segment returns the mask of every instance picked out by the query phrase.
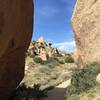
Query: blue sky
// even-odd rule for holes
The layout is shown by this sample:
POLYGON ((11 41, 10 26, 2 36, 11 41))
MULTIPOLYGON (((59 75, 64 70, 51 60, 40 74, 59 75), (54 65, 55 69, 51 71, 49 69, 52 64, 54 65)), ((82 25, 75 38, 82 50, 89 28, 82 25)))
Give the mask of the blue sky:
POLYGON ((54 47, 56 47, 60 49, 68 52, 72 52, 75 48, 75 44, 72 28, 71 24, 71 20, 72 14, 76 0, 34 0, 35 9, 34 24, 33 40, 37 40, 39 37, 43 36, 47 42, 52 42, 54 47))

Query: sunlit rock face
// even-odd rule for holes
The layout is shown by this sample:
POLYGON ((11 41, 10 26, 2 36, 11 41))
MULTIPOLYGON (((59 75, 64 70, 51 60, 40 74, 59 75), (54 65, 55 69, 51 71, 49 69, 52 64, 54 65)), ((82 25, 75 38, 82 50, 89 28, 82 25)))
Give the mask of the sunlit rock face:
POLYGON ((25 53, 29 45, 31 38, 32 34, 33 22, 33 0, 1 0, 0 3, 0 98, 3 100, 7 100, 8 98, 18 85, 21 81, 24 75, 24 65, 25 53))
POLYGON ((78 49, 75 49, 72 56, 74 59, 74 61, 77 66, 77 68, 83 68, 83 62, 81 58, 80 53, 78 49))
POLYGON ((75 38, 77 46, 78 50, 79 48, 81 58, 83 62, 83 64, 88 64, 93 62, 97 62, 100 61, 100 0, 77 0, 76 7, 75 5, 75 10, 73 14, 72 21, 73 30, 75 34, 75 38))
POLYGON ((37 42, 40 43, 44 44, 45 42, 44 37, 40 37, 37 42))

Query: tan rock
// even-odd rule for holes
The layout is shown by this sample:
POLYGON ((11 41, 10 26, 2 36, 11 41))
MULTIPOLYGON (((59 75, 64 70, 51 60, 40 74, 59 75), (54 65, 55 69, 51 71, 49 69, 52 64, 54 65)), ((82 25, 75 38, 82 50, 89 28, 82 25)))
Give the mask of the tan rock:
POLYGON ((34 45, 31 43, 33 42, 31 42, 27 51, 30 55, 34 55, 33 54, 34 45))
POLYGON ((50 57, 52 57, 52 52, 50 50, 48 53, 49 58, 50 57))
POLYGON ((27 55, 25 62, 25 70, 28 70, 30 67, 31 62, 34 66, 34 62, 33 58, 32 58, 28 56, 27 55))
POLYGON ((77 1, 74 13, 73 14, 72 21, 73 29, 75 34, 75 38, 77 46, 80 51, 80 55, 82 59, 84 64, 87 64, 95 62, 100 61, 100 0, 77 0, 77 1))
POLYGON ((47 52, 49 57, 52 57, 52 52, 53 48, 51 46, 47 46, 46 48, 46 52, 47 52))
POLYGON ((47 53, 45 49, 46 48, 40 48, 40 54, 39 55, 42 60, 45 61, 47 60, 47 53))
POLYGON ((100 84, 100 73, 99 73, 96 78, 96 82, 100 84))
POLYGON ((40 37, 37 42, 40 43, 44 44, 45 42, 44 38, 42 37, 40 37))
POLYGON ((33 0, 28 0, 30 1, 24 0, 9 0, 11 1, 5 0, 1 0, 0 3, 0 98, 3 100, 7 100, 8 98, 11 94, 14 91, 21 81, 24 75, 24 71, 25 53, 29 45, 31 39, 32 33, 33 24, 32 26, 33 17, 33 0))
POLYGON ((32 50, 34 47, 33 42, 32 44, 32 40, 29 46, 28 50, 32 50))

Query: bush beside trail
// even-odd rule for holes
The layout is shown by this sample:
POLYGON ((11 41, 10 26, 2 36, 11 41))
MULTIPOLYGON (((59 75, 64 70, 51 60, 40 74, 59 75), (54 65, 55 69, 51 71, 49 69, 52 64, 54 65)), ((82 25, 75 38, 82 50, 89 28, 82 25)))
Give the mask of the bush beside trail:
POLYGON ((82 69, 78 69, 74 71, 72 77, 71 82, 71 86, 67 88, 67 92, 66 93, 68 97, 69 97, 74 94, 79 94, 86 91, 95 86, 96 86, 96 77, 100 72, 100 64, 99 63, 96 63, 88 65, 82 69))

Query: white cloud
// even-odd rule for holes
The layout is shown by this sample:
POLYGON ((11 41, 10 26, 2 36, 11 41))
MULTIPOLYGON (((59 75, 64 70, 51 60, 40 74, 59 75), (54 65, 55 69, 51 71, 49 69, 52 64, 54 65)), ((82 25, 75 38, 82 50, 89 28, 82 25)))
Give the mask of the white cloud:
POLYGON ((56 42, 53 46, 59 49, 60 50, 70 52, 72 52, 76 47, 75 41, 66 41, 68 42, 57 43, 56 42))

